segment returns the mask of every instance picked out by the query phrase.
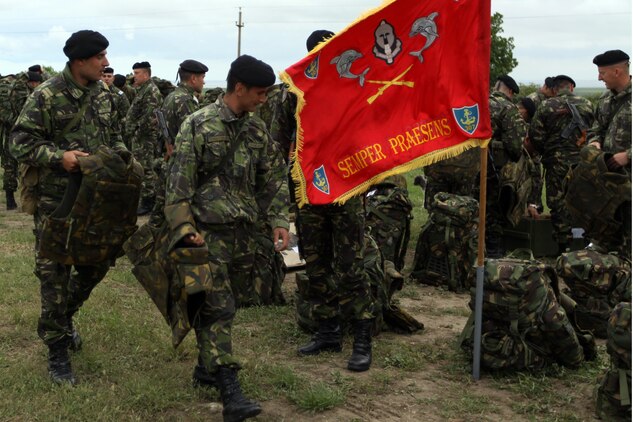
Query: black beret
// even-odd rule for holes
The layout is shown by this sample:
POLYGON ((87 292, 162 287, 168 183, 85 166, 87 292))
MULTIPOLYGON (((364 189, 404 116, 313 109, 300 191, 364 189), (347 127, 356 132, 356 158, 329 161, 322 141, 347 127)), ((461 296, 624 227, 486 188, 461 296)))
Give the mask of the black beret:
POLYGON ((536 111, 536 107, 534 101, 528 97, 522 97, 519 102, 525 108, 528 113, 528 120, 532 120, 531 119, 534 115, 536 111))
POLYGON ((566 75, 556 75, 558 76, 554 77, 554 82, 557 86, 560 81, 566 81, 572 84, 574 88, 575 86, 576 88, 576 84, 574 80, 570 77, 566 75))
POLYGON ((308 39, 307 37, 306 45, 308 52, 315 48, 318 44, 331 37, 334 36, 334 32, 327 30, 316 30, 309 35, 308 39))
POLYGON ((106 67, 103 71, 103 73, 112 74, 114 74, 114 72, 113 68, 109 67, 106 67))
POLYGON ((132 69, 142 69, 151 68, 151 66, 149 62, 145 61, 141 62, 136 62, 132 67, 132 69))
POLYGON ((192 73, 200 74, 208 72, 208 67, 202 63, 191 59, 189 59, 184 61, 179 65, 182 70, 192 73))
POLYGON ((124 86, 126 82, 126 80, 125 76, 120 74, 115 74, 117 75, 114 75, 113 83, 115 86, 120 88, 124 86))
POLYGON ((544 83, 545 86, 550 89, 554 87, 554 77, 546 77, 544 83))
POLYGON ((595 64, 598 66, 607 66, 627 61, 629 60, 629 56, 621 50, 609 50, 602 54, 600 54, 594 57, 593 62, 595 64))
POLYGON ((40 65, 38 64, 34 65, 33 65, 28 68, 28 71, 41 73, 42 71, 42 69, 40 65))
POLYGON ((264 62, 248 55, 242 55, 231 63, 229 74, 235 78, 238 81, 251 86, 260 87, 267 87, 271 86, 275 83, 276 77, 272 67, 264 62))
POLYGON ((42 82, 42 78, 41 74, 35 71, 28 71, 27 73, 28 81, 31 82, 42 82))
POLYGON ((496 80, 500 81, 506 85, 514 94, 518 94, 519 92, 519 88, 517 84, 513 78, 507 75, 502 75, 496 78, 498 79, 496 80))
POLYGON ((63 49, 64 54, 71 60, 76 59, 85 59, 93 56, 104 50, 109 46, 109 42, 103 35, 98 32, 90 30, 82 30, 74 33, 71 36, 67 41, 63 49))

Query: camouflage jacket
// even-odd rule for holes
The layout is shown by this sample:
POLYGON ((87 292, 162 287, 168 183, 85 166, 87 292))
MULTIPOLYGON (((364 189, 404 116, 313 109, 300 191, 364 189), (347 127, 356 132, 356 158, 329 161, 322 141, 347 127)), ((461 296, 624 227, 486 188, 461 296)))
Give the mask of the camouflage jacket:
POLYGON ((493 132, 491 144, 491 150, 494 160, 495 165, 498 170, 509 161, 518 161, 521 156, 522 148, 527 129, 526 124, 520 115, 517 107, 506 95, 497 91, 491 94, 489 98, 490 108, 490 115, 493 132))
POLYGON ((12 126, 13 122, 11 119, 12 113, 10 101, 10 96, 11 86, 16 78, 12 75, 8 75, 0 78, 0 126, 12 126))
POLYGON ((213 105, 205 107, 186 118, 176 139, 174 153, 170 160, 171 166, 167 175, 165 215, 177 238, 196 231, 199 224, 229 224, 239 222, 256 223, 258 215, 265 215, 273 227, 289 228, 287 216, 288 194, 286 168, 278 148, 270 138, 262 120, 247 113, 240 117, 236 116, 225 104, 221 95, 213 105), (235 153, 227 157, 232 148, 235 153))
POLYGON ((113 95, 114 103, 120 117, 120 120, 122 131, 125 126, 125 118, 130 107, 130 103, 125 93, 114 85, 111 85, 109 88, 113 95))
POLYGON ((572 113, 567 103, 575 106, 585 123, 591 127, 594 120, 592 106, 589 100, 575 95, 569 90, 563 90, 556 96, 545 100, 538 107, 530 126, 529 133, 530 140, 535 149, 542 155, 542 162, 546 165, 551 165, 555 163, 573 164, 578 162, 580 149, 585 144, 580 128, 575 128, 567 140, 561 135, 569 125, 573 123, 572 113))
POLYGON ((11 134, 10 149, 13 156, 20 162, 40 168, 38 189, 41 195, 61 199, 67 183, 68 174, 61 165, 63 153, 69 150, 79 150, 91 153, 95 152, 99 146, 105 145, 116 151, 126 150, 119 132, 118 118, 111 93, 102 84, 95 82, 85 87, 80 86, 73 78, 68 64, 62 73, 41 84, 27 100, 16 122, 11 134), (88 105, 83 115, 70 131, 61 137, 62 132, 80 111, 86 100, 88 105))
POLYGON ((595 109, 595 115, 596 119, 587 136, 587 143, 599 142, 605 152, 615 153, 619 152, 626 151, 631 162, 632 113, 631 102, 631 82, 621 93, 611 92, 601 98, 595 109))
POLYGON ((165 119, 172 142, 176 137, 183 121, 187 116, 198 110, 199 106, 198 99, 194 96, 195 90, 182 82, 176 89, 165 98, 162 108, 164 113, 165 119))
POLYGON ((297 100, 296 96, 288 91, 288 86, 282 83, 274 86, 267 92, 267 102, 259 107, 256 113, 265 123, 274 141, 278 143, 281 149, 286 163, 289 159, 289 152, 293 141, 294 143, 296 132, 296 125, 295 112, 297 104, 297 100))
POLYGON ((159 154, 158 148, 159 128, 153 111, 162 105, 162 96, 152 80, 148 80, 142 85, 138 87, 135 97, 127 113, 125 120, 125 135, 133 150, 144 147, 149 143, 156 146, 155 154, 159 154))
POLYGON ((534 103, 535 107, 539 108, 538 107, 543 101, 547 99, 547 97, 539 90, 536 91, 527 95, 527 98, 531 99, 534 103))
POLYGON ((216 99, 220 96, 224 94, 224 89, 219 87, 214 87, 216 88, 211 88, 206 90, 202 95, 200 104, 200 108, 215 103, 216 99))

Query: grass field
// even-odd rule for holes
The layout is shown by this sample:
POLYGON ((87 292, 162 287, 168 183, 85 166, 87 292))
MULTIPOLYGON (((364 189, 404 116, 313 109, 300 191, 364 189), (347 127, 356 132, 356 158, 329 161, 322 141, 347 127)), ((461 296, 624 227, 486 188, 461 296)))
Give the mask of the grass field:
MULTIPOLYGON (((234 349, 244 368, 239 375, 246 393, 260 401, 264 409, 257 421, 579 421, 593 420, 592 390, 597 376, 607 364, 604 343, 599 346, 600 358, 573 372, 557 366, 535 374, 485 374, 479 382, 472 381, 469 358, 456 347, 456 340, 469 314, 467 294, 455 294, 438 288, 407 284, 398 297, 401 306, 425 324, 425 331, 408 336, 385 332, 374 340, 374 362, 370 371, 358 375, 344 369, 351 349, 350 339, 346 337, 343 353, 306 358, 297 358, 295 349, 310 338, 295 325, 293 304, 294 278, 290 274, 284 284, 284 291, 290 303, 286 306, 247 308, 238 311, 234 329, 234 349)), ((46 368, 46 350, 35 331, 39 312, 39 285, 33 273, 32 218, 16 211, 6 212, 3 197, 0 201, 0 365, 0 421, 221 421, 221 407, 217 392, 192 388, 191 375, 197 357, 194 336, 190 334, 176 351, 172 348, 169 329, 143 289, 133 277, 128 259, 120 259, 77 316, 76 324, 84 340, 84 349, 72 355, 73 368, 79 380, 76 387, 57 387, 50 383, 46 368)), ((408 174, 410 190, 415 206, 413 244, 427 215, 422 209, 421 188, 412 185, 413 174, 408 174)))

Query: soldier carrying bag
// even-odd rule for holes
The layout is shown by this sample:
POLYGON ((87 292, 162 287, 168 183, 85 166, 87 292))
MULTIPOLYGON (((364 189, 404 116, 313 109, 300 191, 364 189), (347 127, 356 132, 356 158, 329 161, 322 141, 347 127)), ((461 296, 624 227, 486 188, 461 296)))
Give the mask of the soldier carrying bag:
POLYGON ((39 253, 43 256, 65 265, 88 265, 115 259, 122 255, 122 245, 136 229, 136 210, 139 198, 143 170, 129 153, 121 156, 105 146, 100 146, 95 153, 85 157, 78 157, 80 172, 70 174, 68 184, 62 202, 44 222, 41 235, 39 253))

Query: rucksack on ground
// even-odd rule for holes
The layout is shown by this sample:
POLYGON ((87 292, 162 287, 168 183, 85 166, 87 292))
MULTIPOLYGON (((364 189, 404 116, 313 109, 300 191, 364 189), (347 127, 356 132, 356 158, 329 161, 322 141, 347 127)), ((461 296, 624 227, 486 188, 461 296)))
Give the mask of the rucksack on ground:
POLYGON ((605 254, 586 249, 562 254, 557 260, 556 265, 557 274, 569 288, 569 296, 577 302, 576 317, 578 325, 583 329, 590 330, 599 338, 606 338, 607 332, 607 323, 613 307, 621 301, 630 300, 631 262, 614 254, 605 254))
MULTIPOLYGON (((377 314, 374 321, 373 334, 377 334, 381 331, 386 330, 402 333, 412 333, 423 329, 424 325, 398 306, 393 298, 394 293, 402 289, 404 278, 395 268, 393 263, 384 259, 376 243, 370 235, 365 233, 365 244, 364 267, 370 281, 371 289, 376 305, 377 314)), ((296 317, 298 326, 306 332, 312 333, 318 331, 318 322, 311 313, 310 304, 304 299, 308 296, 309 278, 304 271, 296 272, 296 279, 297 289, 295 293, 296 317)), ((351 327, 351 317, 343 314, 341 323, 342 327, 351 327)), ((328 281, 333 283, 334 279, 328 281)))
POLYGON ((631 302, 622 302, 615 307, 609 319, 607 331, 607 349, 610 359, 610 365, 606 372, 599 379, 595 394, 596 404, 596 412, 601 419, 609 421, 619 420, 626 421, 631 421, 631 302))
POLYGON ((473 277, 473 266, 477 252, 477 235, 479 208, 478 201, 470 197, 441 192, 436 194, 430 210, 429 218, 420 233, 416 247, 413 270, 410 276, 411 280, 424 284, 433 285, 446 285, 450 290, 458 291, 466 287, 468 279, 473 277))
MULTIPOLYGON (((595 342, 592 336, 582 332, 582 342, 578 337, 575 330, 564 309, 557 300, 558 285, 555 271, 552 267, 534 260, 529 251, 515 252, 504 258, 486 260, 484 269, 481 349, 481 367, 490 370, 538 370, 554 362, 573 368, 578 367, 586 357, 592 360, 595 356, 595 342)), ((471 286, 470 307, 472 312, 460 338, 461 347, 472 355, 474 338, 474 316, 475 286, 471 286)))

